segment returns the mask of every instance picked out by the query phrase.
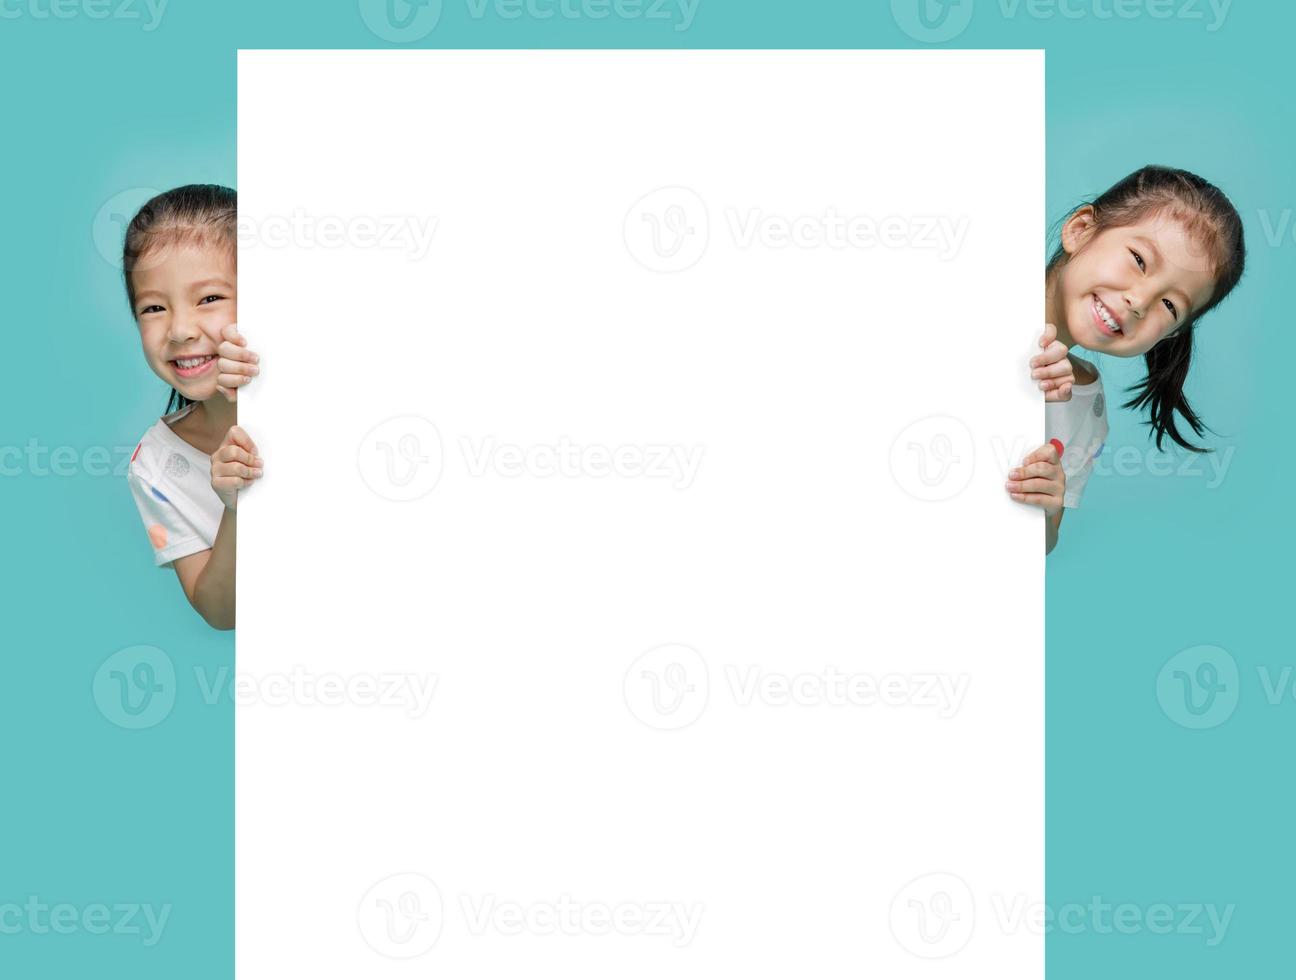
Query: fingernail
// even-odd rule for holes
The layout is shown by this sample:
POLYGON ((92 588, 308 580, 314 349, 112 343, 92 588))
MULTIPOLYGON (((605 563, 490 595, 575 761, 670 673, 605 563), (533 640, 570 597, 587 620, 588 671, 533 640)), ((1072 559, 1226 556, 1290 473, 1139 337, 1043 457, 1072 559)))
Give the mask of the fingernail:
POLYGON ((1032 378, 1040 378, 1042 375, 1042 369, 1037 369, 1032 372, 1032 378))
POLYGON ((1038 385, 1040 390, 1047 390, 1048 386, 1047 382, 1041 381, 1038 385))

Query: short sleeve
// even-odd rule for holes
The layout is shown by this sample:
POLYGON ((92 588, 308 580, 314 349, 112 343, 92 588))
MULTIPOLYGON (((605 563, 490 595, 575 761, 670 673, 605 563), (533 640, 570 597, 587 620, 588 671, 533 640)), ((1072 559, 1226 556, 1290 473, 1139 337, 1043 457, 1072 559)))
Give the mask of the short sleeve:
POLYGON ((210 545, 203 539, 199 532, 148 474, 132 466, 128 472, 128 482, 148 538, 154 552, 156 566, 167 566, 179 558, 209 549, 210 545))
POLYGON ((1103 447, 1101 444, 1094 453, 1090 455, 1076 472, 1067 475, 1063 502, 1065 508, 1079 508, 1081 497, 1095 467, 1095 461, 1098 454, 1102 452, 1103 447))

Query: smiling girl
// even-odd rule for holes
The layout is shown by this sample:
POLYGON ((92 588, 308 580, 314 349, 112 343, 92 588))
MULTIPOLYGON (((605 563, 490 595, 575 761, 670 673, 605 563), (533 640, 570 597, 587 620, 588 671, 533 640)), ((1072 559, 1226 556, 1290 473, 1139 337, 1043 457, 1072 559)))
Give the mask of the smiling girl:
POLYGON ((1118 357, 1144 357, 1147 373, 1123 407, 1146 410, 1158 451, 1166 438, 1193 452, 1211 451, 1192 444, 1180 430, 1181 421, 1199 438, 1206 428, 1184 395, 1197 325, 1240 281, 1246 261, 1242 222, 1235 208, 1218 188, 1188 171, 1149 165, 1125 177, 1093 201, 1080 206, 1064 221, 1060 242, 1045 269, 1045 331, 1039 344, 1044 349, 1031 360, 1032 374, 1046 398, 1046 433, 1050 442, 1025 458, 1021 467, 1010 472, 1006 488, 1015 500, 1042 507, 1046 516, 1046 552, 1055 547, 1064 507, 1076 507, 1108 433, 1105 396, 1096 365, 1072 353, 1077 348, 1118 357))
POLYGON ((127 477, 158 566, 172 566, 191 605, 216 629, 234 627, 236 506, 237 492, 261 476, 263 463, 253 442, 236 423, 236 391, 259 373, 258 360, 237 330, 236 245, 237 219, 235 191, 215 185, 189 185, 160 194, 141 207, 126 231, 123 263, 126 289, 149 367, 172 387, 167 413, 146 432, 133 455, 127 477))

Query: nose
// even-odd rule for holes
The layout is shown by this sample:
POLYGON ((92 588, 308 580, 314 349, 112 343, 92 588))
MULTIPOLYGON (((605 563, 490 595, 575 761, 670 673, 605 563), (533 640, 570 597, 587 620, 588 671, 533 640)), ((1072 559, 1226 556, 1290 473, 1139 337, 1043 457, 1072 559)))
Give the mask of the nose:
POLYGON ((188 316, 178 314, 172 317, 168 332, 168 339, 177 346, 181 346, 200 337, 200 330, 197 324, 188 316))
POLYGON ((1145 314, 1146 299, 1138 295, 1128 293, 1123 297, 1128 309, 1137 319, 1142 319, 1145 314))

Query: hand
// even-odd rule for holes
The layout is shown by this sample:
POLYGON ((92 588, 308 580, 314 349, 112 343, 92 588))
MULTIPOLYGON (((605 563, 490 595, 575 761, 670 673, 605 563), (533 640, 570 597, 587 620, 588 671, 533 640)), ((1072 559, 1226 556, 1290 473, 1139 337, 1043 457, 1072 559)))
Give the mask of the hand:
POLYGON ((1017 501, 1041 507, 1047 515, 1054 516, 1062 510, 1065 490, 1065 474, 1060 464, 1060 451, 1056 442, 1049 442, 1025 457, 1021 466, 1010 471, 1005 486, 1011 497, 1017 501))
POLYGON ((228 430, 219 448, 211 456, 211 485, 227 509, 234 512, 237 505, 237 492, 261 477, 263 472, 263 462, 253 441, 241 427, 235 425, 228 430))
POLYGON ((222 328, 222 341, 218 347, 218 366, 217 389, 229 402, 235 402, 237 398, 237 389, 249 383, 259 372, 259 355, 247 349, 246 339, 238 332, 236 324, 229 324, 222 328))
POLYGON ((1075 380, 1073 367, 1068 356, 1068 348, 1058 340, 1056 327, 1051 324, 1046 324, 1045 330, 1039 341, 1042 352, 1031 359, 1032 377, 1038 381, 1040 389, 1045 392, 1045 402, 1062 402, 1070 400, 1072 388, 1075 380))

